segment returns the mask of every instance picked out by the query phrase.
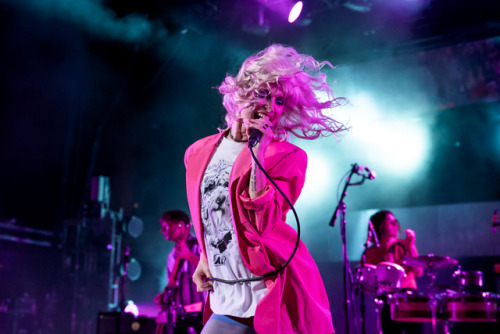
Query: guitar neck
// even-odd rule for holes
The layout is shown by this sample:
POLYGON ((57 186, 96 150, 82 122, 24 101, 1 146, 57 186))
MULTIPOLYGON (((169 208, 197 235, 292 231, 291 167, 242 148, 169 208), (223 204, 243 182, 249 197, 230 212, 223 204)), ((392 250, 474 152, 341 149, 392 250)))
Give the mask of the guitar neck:
MULTIPOLYGON (((176 257, 172 272, 169 278, 169 281, 167 287, 174 287, 176 284, 178 274, 180 270, 180 268, 184 262, 184 259, 179 258, 181 257, 176 257)), ((182 243, 186 242, 189 231, 188 229, 184 235, 182 241, 183 239, 182 243)), ((177 242, 176 245, 177 247, 177 242)))
POLYGON ((167 287, 174 287, 176 284, 177 278, 181 265, 182 259, 178 258, 176 258, 176 259, 173 270, 169 278, 169 281, 167 287))

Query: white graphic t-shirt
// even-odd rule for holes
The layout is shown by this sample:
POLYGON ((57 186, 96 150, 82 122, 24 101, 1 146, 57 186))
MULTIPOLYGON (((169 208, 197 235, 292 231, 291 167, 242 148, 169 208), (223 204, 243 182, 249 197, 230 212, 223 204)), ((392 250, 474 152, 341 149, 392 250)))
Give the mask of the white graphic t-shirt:
MULTIPOLYGON (((209 266, 211 272, 214 277, 230 280, 255 277, 244 264, 239 249, 233 225, 229 200, 229 179, 232 167, 238 155, 247 143, 240 143, 223 138, 206 169, 201 185, 201 209, 204 228, 204 235, 209 266)), ((255 313, 256 305, 267 292, 264 280, 254 282, 227 284, 214 281, 214 288, 210 296, 210 303, 212 311, 217 314, 230 315, 240 317, 252 317, 255 313)))

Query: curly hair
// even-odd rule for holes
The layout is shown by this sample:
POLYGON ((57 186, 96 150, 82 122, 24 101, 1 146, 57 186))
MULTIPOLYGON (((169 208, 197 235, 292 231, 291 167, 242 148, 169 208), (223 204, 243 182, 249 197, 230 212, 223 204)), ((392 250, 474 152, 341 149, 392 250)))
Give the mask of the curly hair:
POLYGON ((168 211, 164 212, 160 218, 160 223, 164 221, 166 222, 170 222, 175 221, 175 222, 180 221, 184 222, 186 224, 190 224, 190 219, 188 215, 183 211, 179 210, 170 210, 172 211, 168 211))
POLYGON ((315 139, 321 136, 327 136, 347 129, 345 125, 325 115, 325 111, 343 104, 348 100, 344 98, 335 98, 332 90, 326 82, 326 74, 320 72, 324 66, 334 67, 327 61, 319 62, 311 56, 298 53, 294 48, 277 44, 273 44, 265 49, 246 59, 235 77, 228 75, 218 88, 223 97, 223 105, 227 111, 225 118, 228 128, 242 110, 249 105, 254 97, 255 92, 262 88, 276 87, 282 91, 285 98, 284 111, 275 128, 275 135, 282 138, 292 134, 297 137, 305 139, 315 139), (318 93, 323 94, 323 98, 318 93))

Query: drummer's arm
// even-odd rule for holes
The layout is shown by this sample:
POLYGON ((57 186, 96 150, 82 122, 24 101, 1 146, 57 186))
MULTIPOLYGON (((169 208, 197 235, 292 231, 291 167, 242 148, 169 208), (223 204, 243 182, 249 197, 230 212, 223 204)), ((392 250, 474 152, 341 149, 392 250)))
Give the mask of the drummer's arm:
MULTIPOLYGON (((413 257, 418 257, 418 251, 415 245, 415 244, 408 246, 408 256, 413 257)), ((409 268, 413 274, 417 277, 418 277, 422 276, 423 272, 423 268, 417 267, 409 267, 409 268)))
MULTIPOLYGON (((418 255, 418 251, 416 247, 415 240, 415 233, 414 231, 410 229, 406 229, 405 231, 406 235, 406 239, 404 241, 406 248, 406 252, 407 256, 413 257, 417 257, 418 255)), ((423 268, 417 267, 410 267, 415 276, 418 277, 422 276, 423 272, 423 268)))

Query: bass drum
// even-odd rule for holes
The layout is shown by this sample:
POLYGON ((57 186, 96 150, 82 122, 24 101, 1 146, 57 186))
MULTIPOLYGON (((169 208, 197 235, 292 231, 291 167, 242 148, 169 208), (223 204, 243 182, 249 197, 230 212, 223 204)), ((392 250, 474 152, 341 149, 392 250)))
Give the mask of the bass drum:
POLYGON ((437 320, 440 316, 440 304, 437 298, 433 300, 427 295, 422 293, 418 293, 414 291, 407 291, 398 293, 388 296, 388 304, 390 308, 391 319, 394 321, 407 322, 432 322, 433 314, 431 307, 433 302, 435 309, 435 316, 437 320))
POLYGON ((452 322, 495 322, 497 319, 499 296, 496 294, 486 292, 478 294, 463 293, 456 295, 447 295, 444 300, 447 319, 452 322))

